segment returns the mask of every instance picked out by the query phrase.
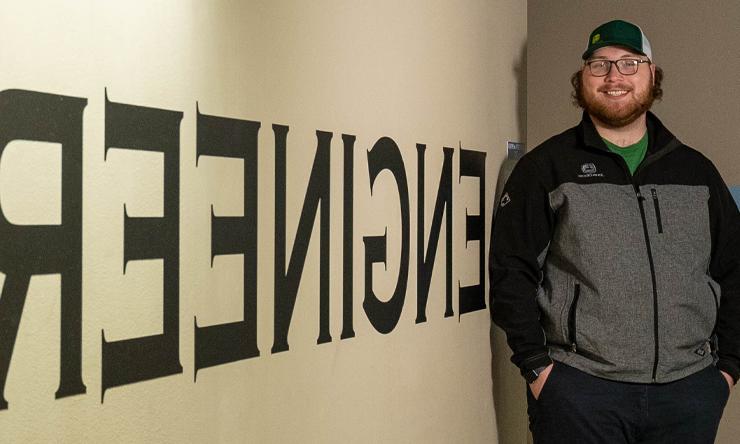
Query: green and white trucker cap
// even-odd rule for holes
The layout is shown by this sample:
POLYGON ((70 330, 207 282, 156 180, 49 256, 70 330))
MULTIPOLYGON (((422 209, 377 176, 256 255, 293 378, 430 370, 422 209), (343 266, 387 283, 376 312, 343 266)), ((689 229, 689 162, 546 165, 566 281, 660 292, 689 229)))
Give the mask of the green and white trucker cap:
POLYGON ((597 27, 590 35, 587 47, 581 58, 585 60, 591 56, 597 49, 607 46, 622 46, 628 48, 646 56, 652 61, 652 52, 650 43, 645 35, 639 27, 631 23, 620 20, 613 20, 597 27))

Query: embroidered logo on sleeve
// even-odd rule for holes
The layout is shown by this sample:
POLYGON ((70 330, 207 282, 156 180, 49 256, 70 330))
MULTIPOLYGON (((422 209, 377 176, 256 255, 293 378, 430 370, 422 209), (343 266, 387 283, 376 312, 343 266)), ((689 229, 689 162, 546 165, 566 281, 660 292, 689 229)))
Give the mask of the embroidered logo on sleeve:
POLYGON ((504 207, 511 202, 511 199, 508 193, 508 192, 504 194, 501 199, 500 204, 501 207, 504 207))

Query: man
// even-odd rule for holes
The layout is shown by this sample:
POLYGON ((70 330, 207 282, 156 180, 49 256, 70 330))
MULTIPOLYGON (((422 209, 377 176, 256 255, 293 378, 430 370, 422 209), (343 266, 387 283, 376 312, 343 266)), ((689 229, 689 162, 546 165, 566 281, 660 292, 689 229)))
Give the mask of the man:
POLYGON ((611 21, 596 28, 590 35, 582 68, 572 77, 575 101, 585 110, 580 124, 544 142, 520 160, 503 190, 495 218, 490 262, 492 319, 505 331, 516 363, 527 382, 530 425, 536 443, 712 443, 729 393, 740 374, 740 213, 719 173, 706 157, 677 140, 648 109, 661 95, 662 72, 653 62, 652 47, 639 27, 623 21, 611 21))

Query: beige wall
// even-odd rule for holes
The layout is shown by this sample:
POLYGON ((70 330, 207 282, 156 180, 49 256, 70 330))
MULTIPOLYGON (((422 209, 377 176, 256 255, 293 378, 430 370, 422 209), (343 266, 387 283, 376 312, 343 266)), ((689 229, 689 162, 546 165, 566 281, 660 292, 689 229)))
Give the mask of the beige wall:
MULTIPOLYGON (((578 69, 588 35, 595 26, 615 18, 625 19, 640 25, 651 41, 655 62, 665 70, 664 100, 653 108, 656 114, 682 141, 700 150, 714 161, 728 185, 740 185, 740 154, 738 150, 740 105, 740 59, 735 42, 740 41, 740 3, 734 0, 717 0, 698 2, 690 0, 630 1, 603 2, 578 0, 555 2, 543 0, 530 0, 528 4, 527 137, 529 148, 534 147, 549 137, 575 125, 580 117, 580 110, 570 105, 570 75, 578 69)), ((729 401, 719 433, 718 443, 735 443, 740 430, 740 397, 735 393, 729 401)))
MULTIPOLYGON (((0 411, 2 442, 496 442, 497 436, 492 390, 488 310, 459 315, 458 287, 477 284, 479 251, 487 251, 495 176, 503 160, 507 141, 523 139, 522 59, 526 36, 525 1, 181 1, 73 2, 1 0, 0 91, 15 89, 85 98, 82 139, 82 281, 81 374, 87 393, 55 399, 60 369, 60 274, 33 275, 27 292, 4 391, 9 407, 0 411), (176 340, 182 372, 107 389, 102 399, 102 331, 107 342, 163 333, 163 260, 130 261, 123 274, 123 205, 133 217, 163 217, 166 188, 163 171, 167 158, 160 153, 105 147, 106 90, 109 101, 182 112, 179 130, 179 271, 176 340), (200 326, 240 321, 243 315, 241 255, 220 255, 211 262, 211 207, 217 216, 244 216, 243 160, 196 156, 196 104, 200 113, 261 122, 258 140, 257 357, 199 370, 194 382, 194 318, 200 326), (331 132, 330 191, 330 342, 317 345, 319 317, 319 217, 315 222, 289 331, 290 351, 271 354, 274 336, 275 137, 272 124, 289 125, 287 149, 287 251, 289 258, 317 146, 316 130, 331 132), (362 237, 388 234, 387 268, 375 264, 373 287, 382 301, 390 299, 400 267, 400 207, 395 181, 387 171, 380 174, 370 194, 367 153, 383 135, 392 138, 400 148, 408 179, 411 229, 408 285, 399 324, 387 335, 374 330, 363 309, 365 263, 362 237), (442 147, 454 148, 452 165, 453 217, 453 316, 445 318, 444 227, 433 274, 425 324, 416 324, 417 143, 426 144, 426 240, 429 233, 442 163, 442 147), (354 162, 353 314, 355 338, 341 339, 343 315, 342 295, 343 158, 342 133, 356 136, 354 162), (480 203, 477 179, 460 177, 460 147, 486 153, 486 202, 480 203), (466 217, 485 209, 485 245, 465 240, 466 217)), ((18 224, 61 224, 64 149, 60 145, 16 139, 8 144, 0 163, 0 201, 4 216, 18 224)), ((32 121, 38 114, 31 112, 17 118, 32 121)), ((8 274, 0 274, 0 282, 11 282, 8 274)))

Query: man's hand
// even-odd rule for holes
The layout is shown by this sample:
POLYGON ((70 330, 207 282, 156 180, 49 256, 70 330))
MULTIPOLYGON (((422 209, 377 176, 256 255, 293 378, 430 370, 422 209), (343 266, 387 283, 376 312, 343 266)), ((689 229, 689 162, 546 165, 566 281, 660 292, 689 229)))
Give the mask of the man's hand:
MULTIPOLYGON (((530 389, 535 399, 539 399, 540 393, 546 382, 553 367, 553 364, 548 365, 540 374, 535 381, 529 384, 530 389)), ((730 375, 725 375, 726 379, 730 375)))
MULTIPOLYGON (((732 377, 728 374, 725 372, 720 370, 722 375, 725 379, 728 384, 730 391, 731 392, 734 386, 734 381, 732 377)), ((538 382, 540 378, 538 378, 535 382, 534 384, 538 383, 538 382)), ((548 372, 549 374, 549 369, 548 372)), ((544 376, 544 371, 543 374, 544 376)))

